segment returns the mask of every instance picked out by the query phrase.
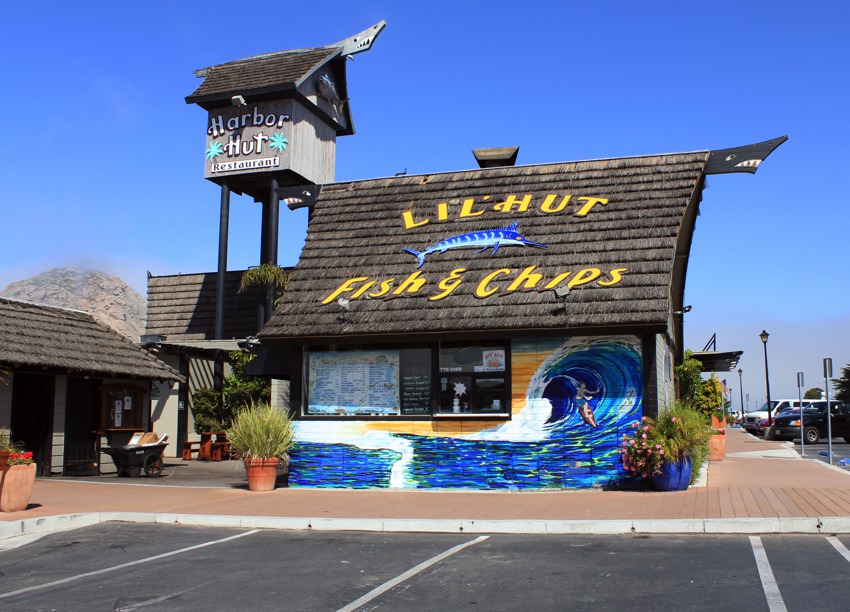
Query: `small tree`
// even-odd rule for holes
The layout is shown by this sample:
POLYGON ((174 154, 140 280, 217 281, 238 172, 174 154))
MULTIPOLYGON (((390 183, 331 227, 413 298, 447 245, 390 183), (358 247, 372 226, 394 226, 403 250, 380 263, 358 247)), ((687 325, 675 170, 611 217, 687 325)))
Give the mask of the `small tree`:
POLYGON ((836 392, 835 399, 845 402, 850 402, 850 364, 846 364, 842 369, 842 374, 840 378, 831 380, 836 392))
POLYGON ((223 431, 230 427, 235 416, 248 405, 270 402, 271 390, 268 381, 262 377, 248 376, 244 371, 246 365, 254 356, 240 351, 235 351, 228 354, 228 360, 232 369, 231 374, 225 378, 223 391, 220 395, 214 389, 204 388, 196 390, 192 397, 196 433, 211 431, 223 431))
POLYGON ((817 388, 811 388, 807 390, 803 396, 803 399, 823 399, 823 395, 824 393, 822 389, 815 387, 817 388))
POLYGON ((710 378, 702 381, 699 389, 692 401, 693 408, 699 412, 710 415, 714 413, 721 412, 724 405, 724 399, 721 381, 713 374, 710 378))
POLYGON ((684 404, 690 405, 699 393, 703 383, 701 376, 703 364, 698 360, 694 358, 692 350, 686 350, 684 356, 682 364, 675 368, 675 373, 679 381, 679 394, 681 399, 684 404))

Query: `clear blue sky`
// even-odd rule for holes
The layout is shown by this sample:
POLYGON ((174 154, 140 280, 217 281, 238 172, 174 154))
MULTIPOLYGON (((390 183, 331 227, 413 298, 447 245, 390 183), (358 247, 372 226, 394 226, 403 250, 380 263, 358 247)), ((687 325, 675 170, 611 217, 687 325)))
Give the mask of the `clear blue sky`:
MULTIPOLYGON (((758 332, 768 330, 772 397, 797 397, 795 372, 805 372, 807 387, 823 386, 821 358, 833 357, 836 375, 850 360, 850 284, 845 264, 850 216, 845 185, 848 133, 849 6, 840 2, 397 2, 210 2, 31 2, 6 5, 0 51, 4 156, 0 165, 3 219, 0 234, 0 287, 55 266, 87 267, 118 275, 144 294, 146 270, 158 275, 216 269, 219 190, 203 178, 205 111, 183 101, 199 84, 193 70, 259 53, 335 43, 385 18, 389 24, 372 49, 348 64, 351 107, 357 133, 338 142, 337 180, 474 168, 470 148, 520 145, 519 164, 725 148, 790 135, 755 175, 710 176, 694 238, 686 292, 686 347, 700 350, 714 332, 719 350, 743 350, 744 389, 753 404, 765 394, 763 352, 758 332)), ((232 206, 229 268, 242 269, 259 261, 259 204, 237 197, 232 206)), ((283 211, 280 264, 295 264, 305 235, 305 214, 283 211)), ((738 407, 739 376, 726 374, 738 407)))

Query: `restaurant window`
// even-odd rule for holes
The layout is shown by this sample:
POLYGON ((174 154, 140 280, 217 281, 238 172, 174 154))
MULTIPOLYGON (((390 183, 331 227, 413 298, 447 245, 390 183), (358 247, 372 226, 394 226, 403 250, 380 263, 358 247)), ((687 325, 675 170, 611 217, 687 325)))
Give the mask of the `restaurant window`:
POLYGON ((508 356, 505 344, 493 343, 482 345, 460 344, 444 344, 440 346, 439 361, 440 389, 439 413, 473 413, 477 414, 504 413, 508 411, 507 392, 508 394, 507 373, 508 356))
POLYGON ((375 417, 422 417, 458 415, 472 416, 509 414, 509 387, 507 343, 490 342, 482 346, 465 343, 438 343, 400 348, 375 345, 335 351, 328 347, 313 347, 305 353, 304 369, 305 385, 305 399, 304 416, 375 417))
POLYGON ((432 350, 426 347, 420 348, 376 348, 360 350, 328 351, 310 351, 306 356, 307 394, 306 415, 375 416, 406 416, 427 415, 431 414, 432 376, 432 350))

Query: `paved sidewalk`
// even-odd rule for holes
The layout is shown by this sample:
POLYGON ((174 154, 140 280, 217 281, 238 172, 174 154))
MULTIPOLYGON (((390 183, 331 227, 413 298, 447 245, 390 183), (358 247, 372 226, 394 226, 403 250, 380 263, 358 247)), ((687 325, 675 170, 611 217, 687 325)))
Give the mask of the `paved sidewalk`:
POLYGON ((626 533, 633 532, 686 533, 718 532, 729 533, 813 532, 850 533, 850 472, 815 460, 801 459, 787 443, 764 441, 731 427, 727 432, 726 459, 708 464, 705 486, 694 486, 683 492, 572 490, 544 492, 508 492, 349 490, 281 488, 265 493, 251 493, 245 488, 243 472, 237 463, 216 464, 219 475, 205 473, 187 477, 191 467, 176 460, 172 476, 155 485, 159 479, 38 479, 29 510, 0 516, 0 538, 39 530, 111 520, 130 520, 209 525, 321 529, 348 529, 414 531, 473 531, 543 533, 626 533))

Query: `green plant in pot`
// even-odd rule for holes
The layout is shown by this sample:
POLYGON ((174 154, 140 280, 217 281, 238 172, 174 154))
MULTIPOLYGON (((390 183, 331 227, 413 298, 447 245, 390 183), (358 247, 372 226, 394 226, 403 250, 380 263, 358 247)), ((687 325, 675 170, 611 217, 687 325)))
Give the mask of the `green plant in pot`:
POLYGON ((6 466, 10 453, 15 449, 10 440, 10 435, 8 430, 0 427, 0 469, 6 466))
POLYGON ((676 406, 655 419, 644 417, 641 421, 634 423, 632 433, 624 434, 620 449, 620 454, 626 470, 651 481, 654 487, 660 490, 684 490, 696 476, 708 452, 709 441, 712 434, 706 416, 677 401, 676 406))
POLYGON ((289 452, 293 443, 293 432, 291 420, 288 413, 277 410, 267 403, 250 403, 236 415, 231 426, 227 431, 227 437, 232 449, 244 463, 248 477, 249 489, 253 491, 273 491, 278 471, 281 467, 287 467, 289 463, 289 452))

